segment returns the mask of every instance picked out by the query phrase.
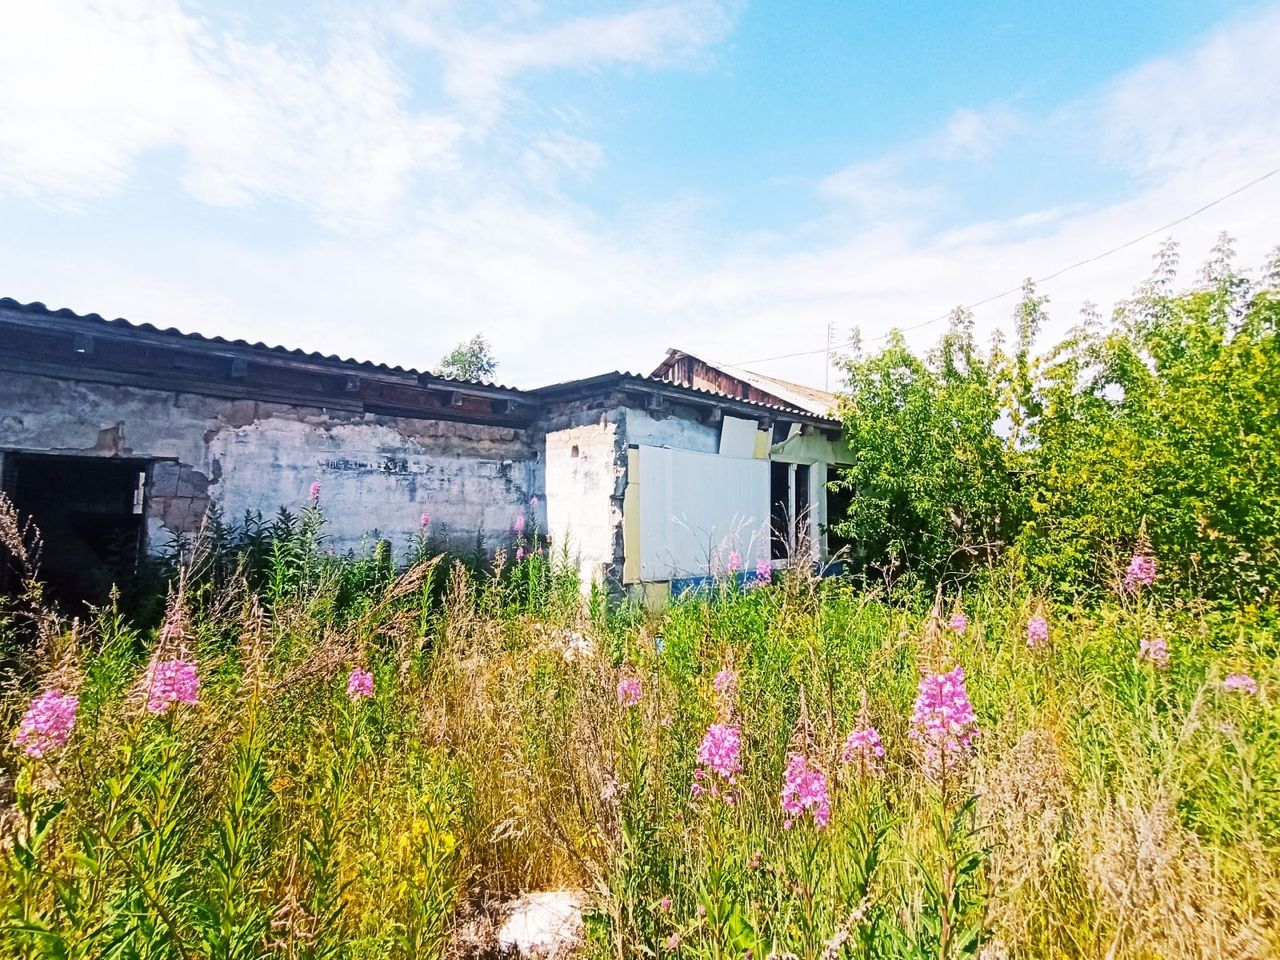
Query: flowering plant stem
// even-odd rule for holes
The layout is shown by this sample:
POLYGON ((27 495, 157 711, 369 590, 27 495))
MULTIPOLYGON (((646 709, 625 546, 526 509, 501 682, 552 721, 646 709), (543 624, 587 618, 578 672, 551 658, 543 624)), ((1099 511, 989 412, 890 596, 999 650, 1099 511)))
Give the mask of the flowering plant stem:
POLYGON ((924 902, 915 933, 916 952, 919 957, 932 956, 942 960, 975 955, 982 942, 984 929, 982 905, 985 901, 980 888, 980 874, 985 852, 976 845, 976 838, 970 823, 978 799, 971 795, 954 805, 945 778, 932 800, 929 819, 932 828, 928 853, 916 860, 922 883, 924 902))

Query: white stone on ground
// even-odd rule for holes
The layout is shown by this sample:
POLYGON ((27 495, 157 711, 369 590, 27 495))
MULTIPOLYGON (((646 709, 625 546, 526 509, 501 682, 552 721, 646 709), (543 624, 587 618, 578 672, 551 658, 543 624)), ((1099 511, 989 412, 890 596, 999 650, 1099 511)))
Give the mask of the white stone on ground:
POLYGON ((582 944, 583 929, 581 895, 577 891, 564 890, 560 891, 541 891, 528 893, 511 902, 505 909, 507 916, 498 933, 498 944, 502 949, 515 952, 518 957, 563 960, 582 944))

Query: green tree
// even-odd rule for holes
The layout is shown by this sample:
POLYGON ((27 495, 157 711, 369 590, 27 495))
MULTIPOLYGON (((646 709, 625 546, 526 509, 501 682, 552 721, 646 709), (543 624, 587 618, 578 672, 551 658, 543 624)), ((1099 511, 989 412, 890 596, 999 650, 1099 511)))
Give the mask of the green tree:
POLYGON ((853 539, 864 566, 904 569, 931 583, 1015 545, 1040 583, 1071 592, 1109 585, 1144 527, 1164 570, 1164 583, 1182 581, 1199 593, 1238 600, 1266 598, 1280 585, 1280 258, 1275 258, 1253 284, 1235 268, 1231 240, 1222 236, 1193 288, 1175 293, 1179 255, 1176 244, 1163 244, 1152 276, 1106 325, 1091 305, 1065 339, 1038 354, 1033 340, 1046 319, 1045 301, 1029 283, 1014 316, 1017 330, 1011 355, 997 341, 985 354, 974 347, 970 319, 958 311, 938 347, 922 360, 911 353, 896 333, 880 353, 849 362, 845 426, 857 462, 839 481, 853 493, 850 514, 836 530, 853 539))
POLYGON ((482 333, 477 333, 469 340, 460 343, 451 351, 442 358, 435 371, 436 375, 468 380, 487 380, 492 376, 498 365, 490 344, 482 333))
POLYGON ((1158 556, 1209 595, 1255 598, 1280 584, 1280 295, 1266 276, 1256 289, 1234 269, 1230 240, 1222 237, 1194 290, 1171 294, 1177 249, 1164 246, 1155 275, 1119 312, 1113 331, 1069 339, 1052 354, 1039 389, 1046 406, 1033 427, 1037 448, 1029 521, 1019 539, 1041 574, 1065 586, 1102 581, 1109 554, 1124 550, 1144 520, 1158 556))
POLYGON ((984 354, 974 343, 971 315, 958 309, 937 348, 922 361, 910 352, 896 330, 881 353, 870 357, 856 356, 845 365, 849 396, 842 406, 845 429, 856 463, 835 483, 853 493, 848 519, 835 525, 836 532, 855 541, 855 556, 865 566, 908 571, 934 579, 972 565, 1003 545, 1016 512, 1016 494, 1007 451, 995 428, 1003 412, 999 379, 993 373, 993 355, 984 354))

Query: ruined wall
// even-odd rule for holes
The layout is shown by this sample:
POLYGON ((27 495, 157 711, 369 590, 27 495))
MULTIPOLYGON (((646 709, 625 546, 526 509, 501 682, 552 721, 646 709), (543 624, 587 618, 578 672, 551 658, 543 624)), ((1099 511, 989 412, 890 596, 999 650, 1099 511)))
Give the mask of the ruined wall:
POLYGON ((400 547, 418 529, 421 513, 431 512, 433 532, 470 546, 480 531, 491 546, 506 542, 512 518, 542 486, 541 436, 534 430, 359 414, 251 400, 229 400, 175 392, 11 374, 0 379, 0 448, 42 453, 154 459, 146 513, 149 547, 161 549, 173 534, 194 531, 210 502, 217 502, 228 519, 238 519, 247 509, 269 515, 285 505, 294 510, 306 500, 312 481, 319 481, 330 541, 339 551, 358 546, 374 529, 400 547))
POLYGON ((624 507, 628 483, 628 447, 632 445, 661 447, 715 454, 720 444, 720 424, 704 422, 695 409, 672 404, 657 412, 636 407, 634 399, 598 398, 561 404, 548 410, 545 420, 545 476, 547 528, 552 537, 554 554, 567 543, 570 555, 580 574, 584 590, 597 581, 616 593, 622 589, 625 556, 624 507))
POLYGON ((626 480, 624 410, 615 404, 602 409, 598 403, 563 404, 552 410, 545 424, 546 527, 552 539, 552 554, 557 555, 566 547, 581 576, 584 591, 595 581, 614 589, 620 581, 623 554, 622 531, 622 501, 626 480))
POLYGON ((704 423, 691 413, 684 415, 678 410, 668 410, 659 415, 637 408, 629 408, 626 412, 626 440, 629 445, 665 447, 707 453, 718 453, 720 440, 720 425, 716 423, 704 423))

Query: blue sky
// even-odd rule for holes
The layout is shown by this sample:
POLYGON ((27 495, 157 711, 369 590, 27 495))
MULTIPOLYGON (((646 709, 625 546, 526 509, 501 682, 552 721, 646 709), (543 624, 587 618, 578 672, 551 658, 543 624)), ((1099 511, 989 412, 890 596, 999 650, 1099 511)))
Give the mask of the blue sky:
MULTIPOLYGON (((842 342, 856 325, 868 337, 928 319, 1144 234, 1280 164, 1280 4, 1190 2, 961 4, 640 0, 612 4, 414 0, 224 3, 183 0, 47 0, 0 10, 0 294, 165 325, 427 368, 454 343, 481 329, 496 343, 502 381, 530 386, 616 368, 650 370, 669 345, 732 362, 821 349, 830 323, 842 342)), ((1280 176, 1169 232, 1184 243, 1188 279, 1220 229, 1235 234, 1243 263, 1255 266, 1279 242, 1280 176)), ((1145 276, 1156 239, 1046 284, 1056 328, 1068 326, 1086 298, 1109 307, 1145 276)), ((759 363, 765 372, 821 384, 825 358, 812 354, 759 363)), ((1003 326, 1014 304, 1005 299, 977 312, 983 330, 1003 326)), ((912 334, 923 347, 937 326, 912 334)))

